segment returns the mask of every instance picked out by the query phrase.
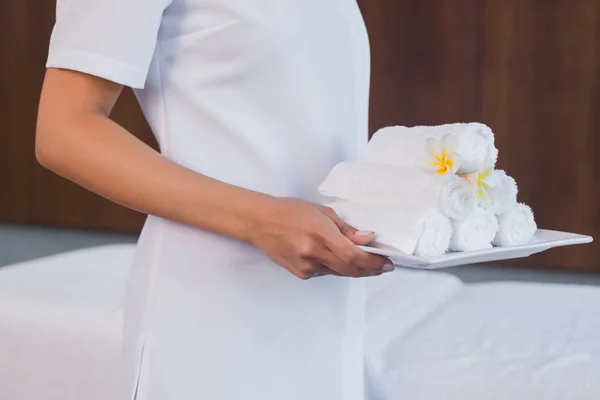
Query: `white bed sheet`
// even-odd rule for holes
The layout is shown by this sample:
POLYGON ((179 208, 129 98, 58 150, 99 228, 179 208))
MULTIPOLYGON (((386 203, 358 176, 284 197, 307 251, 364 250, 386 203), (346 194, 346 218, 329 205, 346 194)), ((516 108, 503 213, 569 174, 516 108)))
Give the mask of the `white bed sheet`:
MULTIPOLYGON (((600 399, 600 288, 570 285, 519 283, 489 283, 464 286, 424 318, 407 329, 403 321, 388 325, 388 340, 376 350, 372 346, 367 356, 371 365, 378 365, 379 373, 370 380, 371 400, 395 400, 399 399, 422 400, 444 399, 453 400, 474 399, 497 400, 567 400, 600 399)), ((369 310, 390 305, 371 296, 369 310)), ((403 285, 397 275, 398 289, 403 285)))
POLYGON ((0 400, 117 400, 119 381, 119 361, 121 345, 122 313, 127 274, 134 255, 135 245, 113 245, 73 252, 0 268, 0 400))
MULTIPOLYGON (((366 361, 369 386, 369 400, 468 400, 600 399, 600 288, 582 286, 504 283, 465 285, 452 275, 440 272, 398 270, 392 274, 370 279, 367 322, 366 361)), ((117 400, 123 301, 128 270, 134 255, 135 245, 115 245, 88 249, 0 268, 0 400, 117 400)))

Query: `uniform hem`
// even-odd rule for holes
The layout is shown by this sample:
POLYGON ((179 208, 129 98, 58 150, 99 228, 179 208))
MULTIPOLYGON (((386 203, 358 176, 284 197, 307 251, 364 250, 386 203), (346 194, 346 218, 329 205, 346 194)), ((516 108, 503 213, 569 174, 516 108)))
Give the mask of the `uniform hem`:
POLYGON ((56 68, 72 70, 95 76, 136 89, 143 89, 147 78, 147 72, 141 69, 114 59, 108 58, 101 55, 83 50, 71 48, 53 48, 51 47, 46 65, 47 68, 56 68))

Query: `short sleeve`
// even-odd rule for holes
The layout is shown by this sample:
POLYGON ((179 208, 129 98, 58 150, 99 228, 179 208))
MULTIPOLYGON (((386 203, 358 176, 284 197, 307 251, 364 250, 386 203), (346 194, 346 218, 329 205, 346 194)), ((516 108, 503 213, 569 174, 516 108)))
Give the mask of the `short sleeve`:
POLYGON ((57 7, 57 19, 51 36, 47 67, 69 69, 97 76, 138 90, 144 87, 150 65, 155 51, 158 33, 164 12, 172 0, 59 0, 57 7))

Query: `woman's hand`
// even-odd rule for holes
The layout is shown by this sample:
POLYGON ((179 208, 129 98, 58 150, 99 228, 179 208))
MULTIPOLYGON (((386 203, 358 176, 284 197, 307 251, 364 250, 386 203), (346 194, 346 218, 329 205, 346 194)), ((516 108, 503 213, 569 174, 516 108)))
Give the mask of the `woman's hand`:
POLYGON ((263 205, 264 209, 259 212, 262 217, 259 223, 252 228, 249 241, 261 250, 276 263, 282 266, 301 279, 309 279, 317 276, 326 275, 348 276, 353 278, 372 276, 392 271, 394 267, 386 258, 364 252, 356 245, 365 245, 372 241, 374 236, 374 232, 359 232, 341 220, 331 208, 292 198, 275 198, 263 205))

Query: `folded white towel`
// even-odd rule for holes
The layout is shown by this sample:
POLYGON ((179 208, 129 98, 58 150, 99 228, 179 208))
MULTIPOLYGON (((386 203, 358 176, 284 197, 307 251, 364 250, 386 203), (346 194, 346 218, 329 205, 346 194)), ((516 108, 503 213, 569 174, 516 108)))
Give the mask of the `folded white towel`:
POLYGON ((452 231, 450 221, 434 208, 419 209, 407 207, 372 205, 349 202, 337 202, 328 204, 344 221, 358 229, 373 231, 376 235, 373 243, 387 246, 407 254, 425 257, 433 257, 443 255, 448 249, 452 231))
POLYGON ((415 167, 386 165, 366 162, 343 162, 338 164, 332 169, 323 183, 319 186, 319 192, 325 196, 338 199, 365 204, 384 205, 425 208, 436 208, 447 217, 457 219, 462 219, 469 215, 477 205, 477 196, 475 187, 465 179, 452 174, 442 176, 422 171, 415 167))
POLYGON ((459 221, 453 219, 452 224, 453 230, 450 247, 451 251, 472 251, 492 248, 492 242, 498 231, 498 222, 496 216, 491 212, 478 206, 466 219, 459 221))
POLYGON ((507 175, 505 171, 501 170, 495 170, 490 174, 489 181, 489 185, 485 184, 479 188, 480 192, 480 205, 489 210, 496 215, 500 215, 513 208, 517 203, 517 199, 518 187, 516 181, 511 177, 507 175))
POLYGON ((528 244, 533 238, 537 229, 537 225, 535 221, 533 213, 530 207, 524 204, 519 203, 511 209, 503 214, 497 217, 499 226, 499 229, 493 242, 495 246, 510 246, 528 244))
POLYGON ((442 140, 445 135, 450 134, 456 139, 456 146, 453 150, 460 157, 460 163, 457 172, 462 174, 474 172, 495 165, 498 152, 494 145, 494 136, 490 128, 480 123, 457 123, 437 126, 416 126, 412 127, 400 126, 385 127, 375 133, 367 146, 366 157, 367 161, 385 164, 400 165, 418 165, 424 159, 430 156, 427 144, 428 139, 442 140))
POLYGON ((495 136, 491 128, 484 124, 480 123, 471 123, 465 125, 469 125, 469 129, 473 130, 477 134, 485 139, 487 144, 487 149, 488 149, 486 157, 483 167, 486 168, 493 168, 496 164, 498 157, 499 152, 495 145, 495 136))

